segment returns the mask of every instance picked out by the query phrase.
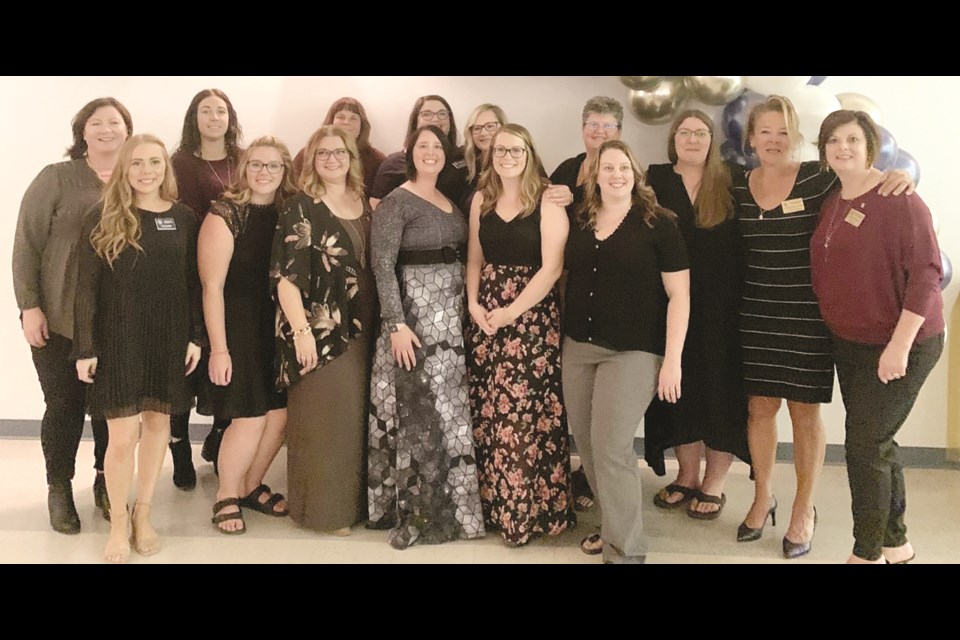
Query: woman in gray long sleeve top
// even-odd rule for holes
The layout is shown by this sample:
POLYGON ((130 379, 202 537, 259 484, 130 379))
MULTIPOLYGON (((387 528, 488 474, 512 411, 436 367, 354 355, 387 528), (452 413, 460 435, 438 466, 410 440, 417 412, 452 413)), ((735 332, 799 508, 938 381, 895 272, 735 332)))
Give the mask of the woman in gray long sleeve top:
MULTIPOLYGON (((46 166, 27 188, 20 207, 13 250, 13 278, 15 295, 21 314, 24 336, 29 344, 46 405, 41 428, 41 442, 46 465, 49 516, 54 531, 71 534, 80 532, 80 521, 73 501, 72 486, 76 456, 84 422, 85 385, 77 379, 74 362, 70 357, 72 347, 77 269, 76 248, 80 239, 82 217, 101 197, 102 188, 111 175, 123 144, 133 129, 131 116, 125 107, 114 98, 100 98, 87 103, 72 120, 73 143, 67 152, 70 160, 46 166)), ((97 476, 94 483, 95 504, 109 520, 109 507, 103 473, 103 461, 107 443, 106 422, 93 419, 97 476)))

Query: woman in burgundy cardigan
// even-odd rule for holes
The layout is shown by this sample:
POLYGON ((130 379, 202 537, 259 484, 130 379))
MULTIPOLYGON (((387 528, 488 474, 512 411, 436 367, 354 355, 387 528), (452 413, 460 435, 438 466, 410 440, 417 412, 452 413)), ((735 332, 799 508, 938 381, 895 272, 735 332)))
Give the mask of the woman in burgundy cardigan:
POLYGON ((907 563, 915 556, 904 525, 905 487, 895 436, 911 411, 921 387, 942 353, 944 341, 943 301, 940 291, 941 257, 929 210, 918 194, 882 197, 878 189, 884 175, 872 165, 878 153, 880 135, 869 115, 860 111, 840 110, 829 115, 822 124, 819 136, 820 159, 836 173, 842 186, 824 201, 818 226, 811 240, 811 280, 824 320, 833 337, 835 363, 846 413, 846 455, 853 513, 855 543, 848 563, 907 563))

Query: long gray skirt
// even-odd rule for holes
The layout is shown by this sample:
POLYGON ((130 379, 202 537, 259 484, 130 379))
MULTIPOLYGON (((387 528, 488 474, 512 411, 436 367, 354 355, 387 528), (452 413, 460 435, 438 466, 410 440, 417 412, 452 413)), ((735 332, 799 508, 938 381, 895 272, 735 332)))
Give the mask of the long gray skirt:
POLYGON ((370 338, 364 335, 351 341, 346 352, 338 358, 306 376, 289 388, 288 399, 287 443, 289 510, 294 521, 302 527, 324 531, 348 527, 366 519, 365 471, 366 459, 366 426, 369 394, 370 338))

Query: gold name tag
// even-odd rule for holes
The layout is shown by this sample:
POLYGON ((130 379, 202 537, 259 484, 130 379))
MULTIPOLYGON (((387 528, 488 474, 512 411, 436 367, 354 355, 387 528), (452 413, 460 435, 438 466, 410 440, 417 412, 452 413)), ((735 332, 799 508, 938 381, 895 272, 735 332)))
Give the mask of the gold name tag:
POLYGON ((858 211, 851 209, 845 217, 845 221, 855 227, 859 228, 862 222, 866 218, 864 214, 858 211))
POLYGON ((782 209, 785 214, 800 212, 805 211, 804 203, 802 198, 794 198, 796 199, 787 200, 782 203, 782 209))

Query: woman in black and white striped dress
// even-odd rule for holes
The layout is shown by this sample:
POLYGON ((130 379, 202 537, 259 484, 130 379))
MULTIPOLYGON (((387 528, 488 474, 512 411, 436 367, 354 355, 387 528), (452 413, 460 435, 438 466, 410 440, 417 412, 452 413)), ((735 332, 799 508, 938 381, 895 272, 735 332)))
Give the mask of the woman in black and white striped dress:
MULTIPOLYGON (((785 558, 801 557, 810 551, 816 520, 813 497, 825 454, 825 433, 819 403, 831 402, 834 383, 831 337, 823 322, 811 287, 809 241, 818 221, 821 204, 837 184, 836 176, 817 162, 797 162, 794 153, 801 143, 796 112, 787 98, 772 96, 752 109, 746 127, 747 141, 760 159, 760 167, 734 179, 734 192, 745 253, 745 282, 741 301, 740 324, 746 390, 749 398, 748 436, 756 483, 754 503, 738 531, 738 542, 759 540, 768 515, 775 521, 777 503, 771 487, 777 444, 776 416, 785 398, 793 427, 794 460, 797 474, 797 491, 783 545, 785 558)), ((885 189, 913 187, 905 174, 894 173, 885 189)))

